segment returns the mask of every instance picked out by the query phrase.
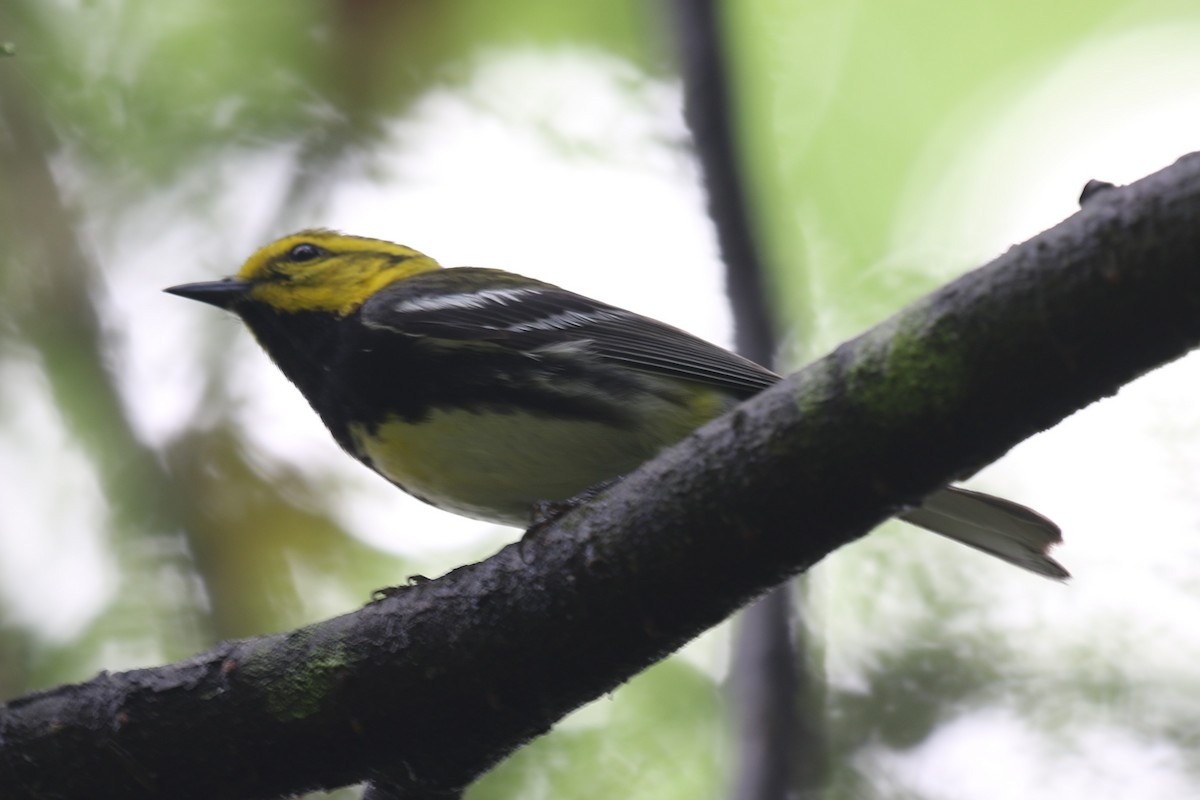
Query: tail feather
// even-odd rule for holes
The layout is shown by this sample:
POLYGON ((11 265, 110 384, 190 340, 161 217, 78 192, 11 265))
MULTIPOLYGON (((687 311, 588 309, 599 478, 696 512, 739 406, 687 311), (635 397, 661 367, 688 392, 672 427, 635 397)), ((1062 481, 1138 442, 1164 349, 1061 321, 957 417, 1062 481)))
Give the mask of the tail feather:
POLYGON ((1070 577, 1069 572, 1048 555, 1049 548, 1062 541, 1059 527, 1047 518, 1022 505, 997 497, 957 487, 949 487, 927 498, 921 506, 898 515, 900 519, 944 536, 1046 577, 1062 580, 1070 577))

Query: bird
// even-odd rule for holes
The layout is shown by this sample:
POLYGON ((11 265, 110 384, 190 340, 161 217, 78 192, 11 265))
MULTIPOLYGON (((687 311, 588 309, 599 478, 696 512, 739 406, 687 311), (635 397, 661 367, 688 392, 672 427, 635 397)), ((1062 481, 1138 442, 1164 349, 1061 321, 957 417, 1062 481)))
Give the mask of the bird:
MULTIPOLYGON (((436 260, 406 245, 324 229, 307 229, 258 248, 231 278, 171 286, 164 291, 230 311, 241 319, 271 359, 306 398, 342 449, 407 493, 431 505, 472 518, 524 528, 538 504, 567 501, 620 478, 705 423, 782 379, 765 367, 666 323, 513 272, 479 267, 442 267, 436 260)), ((899 518, 1046 577, 1065 580, 1070 574, 1047 553, 1062 537, 1053 521, 1017 502, 951 485, 932 494, 899 518)))

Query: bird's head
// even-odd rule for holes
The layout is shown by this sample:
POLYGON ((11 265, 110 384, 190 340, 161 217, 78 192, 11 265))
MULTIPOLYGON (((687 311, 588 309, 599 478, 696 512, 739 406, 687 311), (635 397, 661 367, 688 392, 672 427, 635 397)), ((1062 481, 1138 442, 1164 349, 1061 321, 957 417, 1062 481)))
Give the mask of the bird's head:
POLYGON ((169 288, 167 292, 238 312, 238 305, 248 302, 263 304, 278 312, 316 311, 345 316, 357 310, 372 294, 397 281, 439 268, 439 263, 412 248, 381 240, 346 235, 327 230, 306 230, 282 238, 261 248, 248 259, 234 277, 219 281, 186 284, 169 288))

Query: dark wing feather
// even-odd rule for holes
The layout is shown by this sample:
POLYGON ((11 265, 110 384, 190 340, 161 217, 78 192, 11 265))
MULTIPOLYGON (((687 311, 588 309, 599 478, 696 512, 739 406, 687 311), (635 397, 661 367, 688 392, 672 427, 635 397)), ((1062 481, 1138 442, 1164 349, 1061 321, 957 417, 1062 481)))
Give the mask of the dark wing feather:
POLYGON ((452 340, 481 340, 523 351, 583 348, 597 358, 637 370, 717 386, 746 398, 777 382, 780 377, 757 364, 664 323, 545 284, 498 270, 474 268, 452 268, 414 276, 376 293, 360 310, 363 324, 412 336, 452 340))

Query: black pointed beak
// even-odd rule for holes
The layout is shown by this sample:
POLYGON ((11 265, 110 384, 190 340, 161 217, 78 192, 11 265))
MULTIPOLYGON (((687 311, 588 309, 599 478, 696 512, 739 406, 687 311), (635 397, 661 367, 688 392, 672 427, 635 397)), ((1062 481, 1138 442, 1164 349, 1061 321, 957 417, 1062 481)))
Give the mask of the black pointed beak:
POLYGON ((249 282, 238 280, 232 278, 218 281, 190 283, 166 288, 165 292, 186 298, 206 303, 224 309, 230 309, 239 299, 243 298, 251 287, 249 282))

